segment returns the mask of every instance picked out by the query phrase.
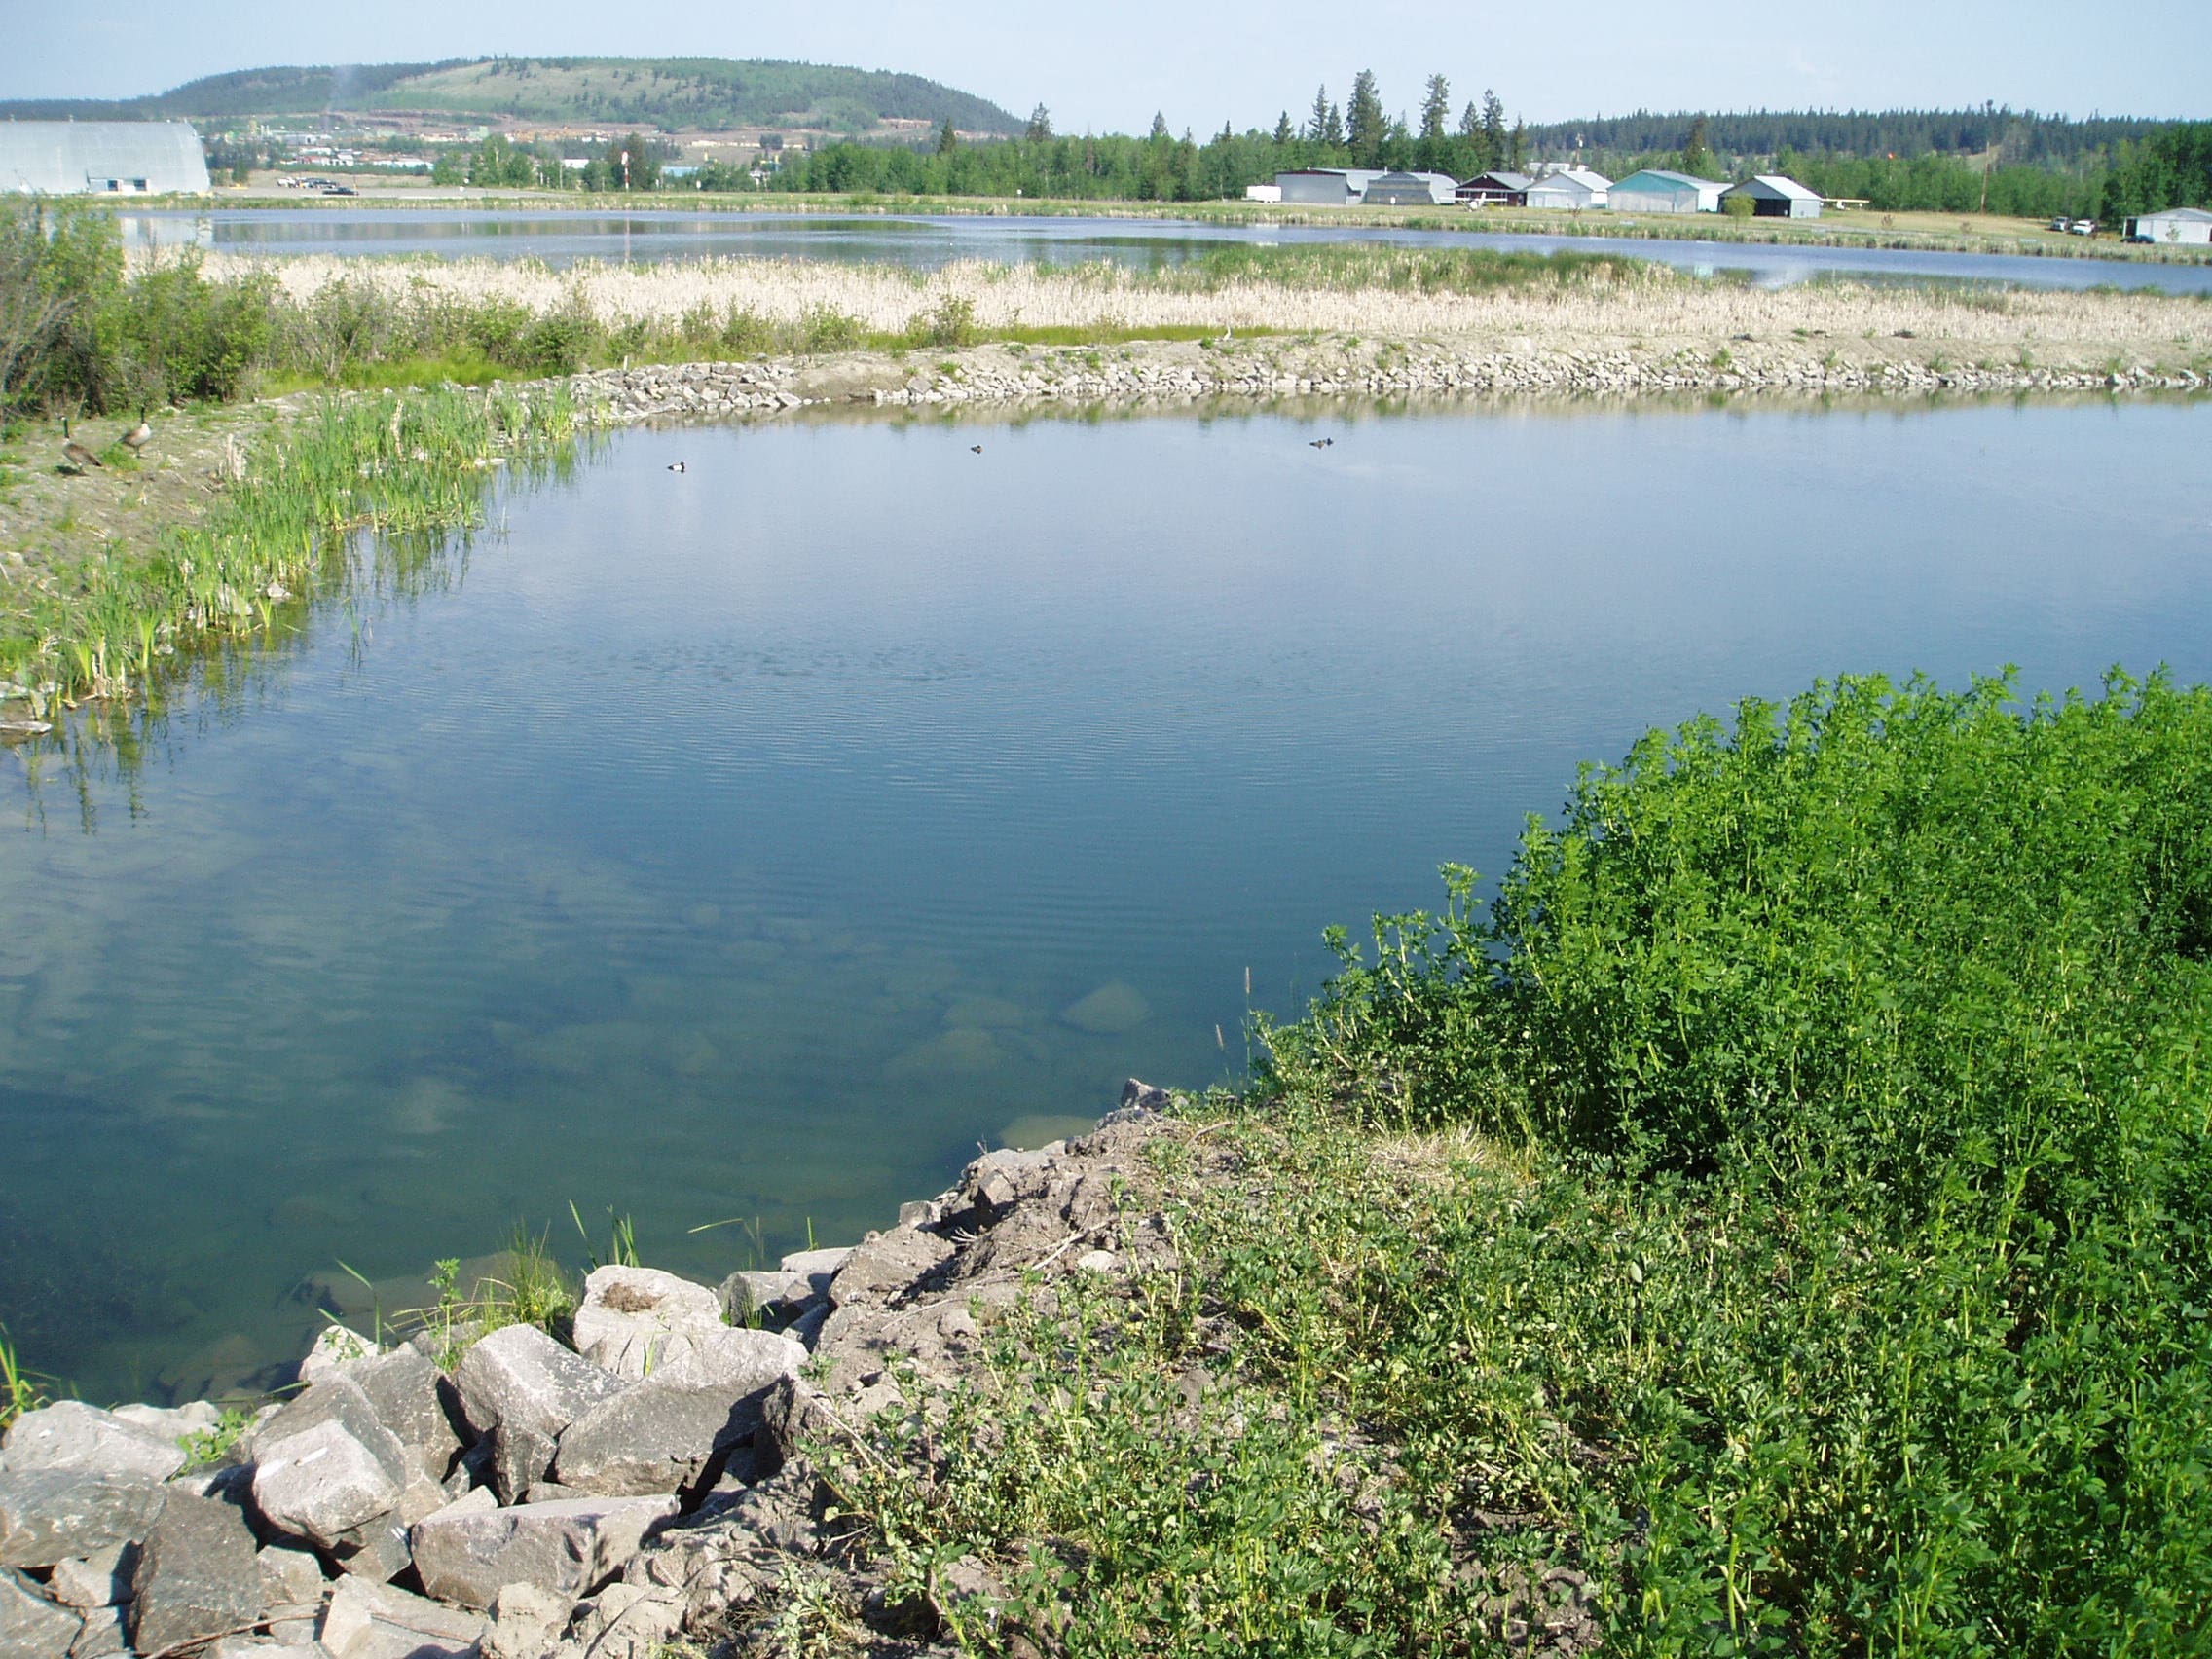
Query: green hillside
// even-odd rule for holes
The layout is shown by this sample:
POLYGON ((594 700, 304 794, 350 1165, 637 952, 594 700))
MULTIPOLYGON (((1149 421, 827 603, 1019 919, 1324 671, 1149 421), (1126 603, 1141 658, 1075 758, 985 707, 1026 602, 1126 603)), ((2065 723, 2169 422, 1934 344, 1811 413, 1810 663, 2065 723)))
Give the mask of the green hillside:
POLYGON ((890 118, 953 124, 965 131, 1018 132, 1022 123, 992 102, 917 76, 770 60, 578 58, 571 57, 324 67, 273 67, 209 76, 158 95, 129 100, 21 100, 0 103, 0 118, 224 118, 315 114, 333 110, 401 110, 683 129, 757 126, 805 127, 860 134, 890 118))

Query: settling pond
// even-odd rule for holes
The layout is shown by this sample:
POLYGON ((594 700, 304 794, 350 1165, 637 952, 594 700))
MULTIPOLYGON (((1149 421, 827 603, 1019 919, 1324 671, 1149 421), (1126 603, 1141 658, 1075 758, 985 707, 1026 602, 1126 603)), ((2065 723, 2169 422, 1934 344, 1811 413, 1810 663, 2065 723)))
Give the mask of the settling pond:
MULTIPOLYGON (((1337 243, 1580 253, 1657 261, 1706 277, 1725 274, 1773 288, 1829 276, 1906 283, 1968 283, 2067 288, 2113 286, 2212 295, 2212 266, 2087 258, 1703 240, 1419 230, 1357 224, 1292 226, 1070 217, 775 214, 756 211, 614 213, 347 207, 149 212, 119 215, 128 240, 161 246, 193 244, 237 254, 536 259, 560 269, 583 260, 630 263, 722 257, 813 259, 939 269, 957 260, 1063 266, 1103 261, 1149 270, 1178 265, 1222 245, 1301 246, 1337 243)), ((1473 216, 1464 209, 1439 209, 1449 223, 1473 216)))
POLYGON ((1825 411, 1369 410, 954 424, 833 422, 633 431, 605 441, 565 480, 510 486, 445 583, 414 599, 318 610, 241 671, 177 692, 138 762, 0 750, 0 1314, 27 1361, 102 1400, 230 1387, 302 1351, 324 1303, 364 1309, 341 1260, 411 1306, 433 1258, 495 1250, 521 1217, 579 1260, 570 1200, 603 1236, 608 1207, 634 1215, 645 1260, 709 1278, 750 1260, 752 1220, 767 1252, 851 1237, 945 1184, 979 1143, 1042 1139, 1110 1107, 1124 1076, 1198 1086, 1241 1072, 1247 1005, 1295 1012, 1325 973, 1321 927, 1439 901, 1441 861, 1501 868, 1526 814, 1557 808, 1581 758, 1617 757, 1643 729, 1842 671, 1930 672, 1948 683, 2017 662, 2025 689, 2092 685, 2114 662, 2212 679, 2212 403, 1825 411))

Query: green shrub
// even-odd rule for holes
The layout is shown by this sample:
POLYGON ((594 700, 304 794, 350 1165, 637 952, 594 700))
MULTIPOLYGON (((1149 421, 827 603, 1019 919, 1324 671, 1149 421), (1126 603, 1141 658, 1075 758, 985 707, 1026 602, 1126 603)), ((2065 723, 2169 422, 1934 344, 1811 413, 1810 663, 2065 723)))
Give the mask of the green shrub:
POLYGON ((826 306, 809 309, 802 317, 800 327, 800 349, 810 352, 827 352, 856 350, 866 342, 866 329, 858 318, 826 306))
POLYGON ((934 307, 915 315, 907 329, 907 340, 911 345, 943 348, 959 348, 973 345, 978 337, 974 303, 963 296, 945 295, 934 307))

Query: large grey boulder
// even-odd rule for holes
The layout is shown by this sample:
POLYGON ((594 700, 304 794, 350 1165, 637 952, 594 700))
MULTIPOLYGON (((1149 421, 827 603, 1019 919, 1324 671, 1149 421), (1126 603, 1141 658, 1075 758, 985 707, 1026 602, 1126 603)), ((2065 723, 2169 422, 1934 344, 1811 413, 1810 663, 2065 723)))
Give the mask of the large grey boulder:
POLYGON ((491 1622, 482 1641, 482 1659, 541 1659, 553 1648, 569 1619, 574 1599, 522 1581, 501 1587, 491 1605, 491 1622))
POLYGON ((347 1376, 326 1376, 261 1426, 253 1438, 252 1494, 256 1508, 275 1529, 335 1551, 354 1532, 398 1510, 411 1487, 423 1483, 422 1472, 400 1440, 380 1421, 364 1391, 347 1376))
POLYGON ((903 1227, 877 1235, 859 1245, 831 1280, 829 1300, 839 1309, 861 1300, 890 1300, 912 1290, 920 1279, 951 1258, 955 1247, 937 1234, 903 1227))
POLYGON ((680 1492, 698 1484, 717 1456, 751 1436, 760 1420, 763 1397, 778 1381, 796 1376, 808 1356, 802 1346, 780 1333, 724 1328, 694 1340, 691 1349, 571 1423, 561 1436, 554 1473, 559 1483, 583 1493, 608 1495, 641 1495, 680 1492))
POLYGON ((334 1659, 461 1659, 474 1653, 487 1622, 480 1616, 385 1585, 350 1577, 340 1582, 323 1611, 317 1633, 323 1649, 334 1659))
POLYGON ((523 1582, 571 1599, 587 1593, 616 1572, 635 1555, 648 1534, 678 1511, 674 1497, 594 1497, 487 1511, 456 1506, 417 1525, 410 1540, 424 1588, 440 1599, 478 1608, 490 1608, 502 1587, 523 1582))
POLYGON ((625 1380, 560 1346, 535 1326, 514 1325, 493 1333, 472 1346, 453 1376, 465 1419, 475 1433, 492 1441, 491 1478, 503 1502, 511 1502, 550 1472, 559 1433, 578 1418, 628 1385, 625 1380))
POLYGON ((324 1327, 300 1364, 299 1376, 301 1382, 310 1384, 341 1371, 350 1364, 377 1354, 380 1349, 375 1342, 344 1325, 334 1322, 324 1327))
POLYGON ((135 1548, 120 1543, 107 1546, 89 1557, 70 1559, 55 1564, 45 1587, 46 1595, 55 1603, 80 1610, 116 1605, 130 1599, 130 1578, 135 1566, 135 1548))
POLYGON ((84 1621, 77 1613, 58 1606, 42 1597, 28 1581, 12 1571, 0 1569, 0 1652, 12 1659, 64 1659, 83 1629, 84 1621))
POLYGON ((126 1606, 111 1606, 82 1610, 83 1629, 69 1649, 69 1659, 107 1659, 129 1652, 126 1606))
POLYGON ((254 1539, 240 1510, 226 1503, 173 1492, 139 1549, 132 1580, 130 1633, 133 1646, 141 1653, 153 1653, 197 1640, 237 1632, 257 1622, 264 1611, 262 1580, 254 1539))
POLYGON ((718 1291, 726 1322, 736 1326, 753 1325, 763 1317, 780 1316, 796 1311, 815 1294, 808 1275, 777 1270, 763 1271, 741 1270, 726 1276, 718 1291))
POLYGON ((43 1567, 144 1537, 161 1512, 166 1494, 161 1486, 145 1478, 65 1469, 10 1470, 0 1473, 0 1567, 43 1567))
POLYGON ((779 1263, 782 1273, 800 1276, 807 1280, 809 1295, 827 1295, 832 1278, 854 1252, 851 1246, 818 1248, 785 1255, 779 1263))
POLYGON ((627 1378, 641 1379, 687 1349, 693 1341, 725 1328, 719 1297, 715 1290, 658 1270, 611 1265, 596 1269, 588 1277, 572 1322, 575 1350, 594 1363, 627 1378))
POLYGON ((257 1562, 261 1574, 265 1605, 271 1608, 318 1608, 326 1581, 318 1558, 311 1552, 280 1545, 270 1545, 258 1551, 257 1562))
POLYGON ((143 1476, 162 1482, 183 1469, 187 1456, 173 1436, 79 1402, 65 1401, 23 1414, 6 1432, 3 1442, 9 1472, 42 1469, 72 1469, 143 1476))
POLYGON ((414 1453, 419 1462, 433 1480, 445 1479, 464 1446, 447 1406, 447 1385, 435 1364, 411 1346, 346 1365, 344 1375, 363 1390, 378 1419, 414 1453))

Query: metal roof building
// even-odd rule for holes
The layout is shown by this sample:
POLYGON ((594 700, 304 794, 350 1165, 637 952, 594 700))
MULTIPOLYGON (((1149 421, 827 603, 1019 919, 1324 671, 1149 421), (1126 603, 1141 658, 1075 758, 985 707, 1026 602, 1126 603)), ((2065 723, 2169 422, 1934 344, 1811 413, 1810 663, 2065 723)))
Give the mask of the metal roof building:
POLYGON ((1525 192, 1524 204, 1530 207, 1559 210, 1581 210, 1606 207, 1611 180, 1592 170, 1578 167, 1567 167, 1536 177, 1525 192))
POLYGON ((50 195, 132 195, 207 192, 211 189, 201 139, 188 122, 60 122, 0 121, 0 192, 50 195))
POLYGON ((1377 169, 1328 169, 1310 168, 1278 173, 1275 181, 1284 203, 1346 205, 1360 203, 1369 184, 1384 175, 1377 169))
POLYGON ((2125 235, 2128 240, 2162 244, 2212 244, 2212 212, 2194 208, 2176 208, 2131 218, 2126 222, 2125 235))
POLYGON ((1735 198, 1747 198, 1752 203, 1755 216, 1805 219, 1820 218, 1825 201, 1819 194, 1784 175, 1757 175, 1751 181, 1734 186, 1722 192, 1722 202, 1735 198))
POLYGON ((1523 204, 1526 193, 1534 180, 1529 175, 1511 171, 1493 170, 1464 182, 1456 191, 1456 200, 1470 206, 1523 204))
POLYGON ((1361 200, 1366 205, 1429 205, 1453 203, 1457 186, 1456 180, 1445 174, 1420 172, 1387 172, 1374 179, 1364 188, 1361 200))
POLYGON ((1613 185, 1609 193, 1608 209, 1617 212, 1682 213, 1719 211, 1719 198, 1728 187, 1723 183, 1662 169, 1643 169, 1613 185))

